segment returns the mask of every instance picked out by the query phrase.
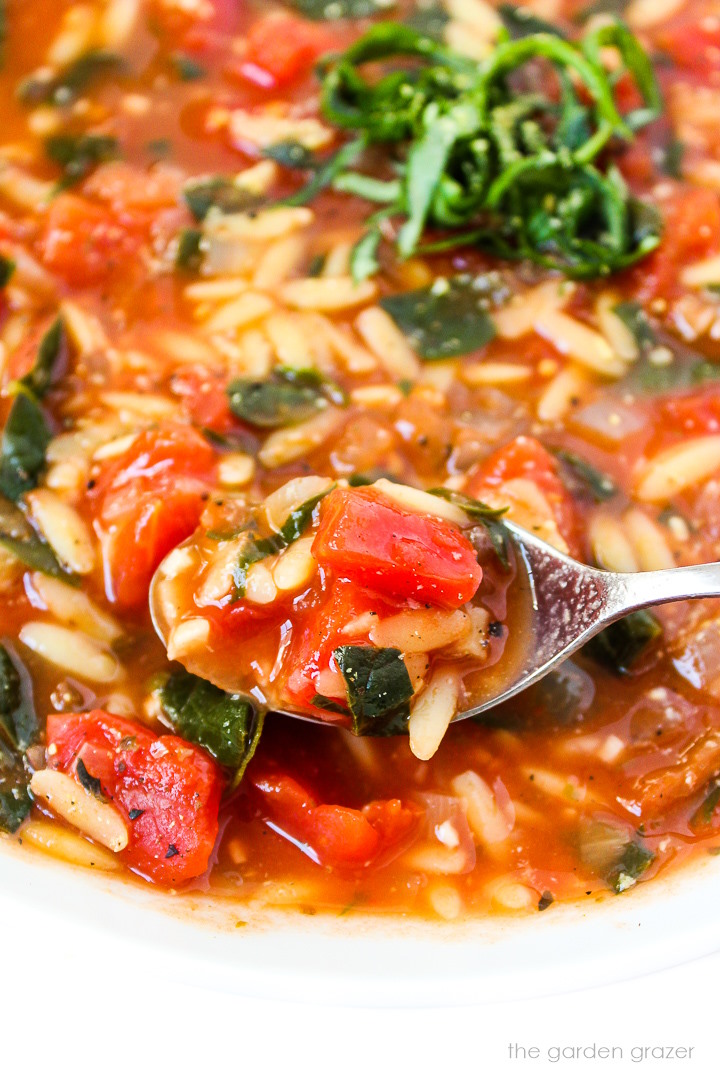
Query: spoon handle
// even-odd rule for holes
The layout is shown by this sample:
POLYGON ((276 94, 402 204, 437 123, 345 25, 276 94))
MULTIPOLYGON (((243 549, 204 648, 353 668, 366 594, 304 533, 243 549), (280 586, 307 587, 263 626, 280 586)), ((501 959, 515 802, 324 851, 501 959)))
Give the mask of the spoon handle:
POLYGON ((617 612, 624 614, 643 608, 675 601, 708 597, 720 597, 720 562, 646 572, 614 575, 615 580, 608 590, 608 599, 617 612))

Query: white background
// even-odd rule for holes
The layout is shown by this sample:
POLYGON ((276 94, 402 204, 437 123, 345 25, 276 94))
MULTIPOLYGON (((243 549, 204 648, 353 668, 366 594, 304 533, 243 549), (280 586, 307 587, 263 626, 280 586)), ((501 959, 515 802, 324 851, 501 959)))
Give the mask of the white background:
POLYGON ((76 1077, 85 1080, 200 1078, 351 1080, 426 1080, 568 1077, 718 1077, 720 955, 650 976, 562 996, 462 1008, 405 1009, 339 1008, 283 1001, 269 1002, 228 995, 209 988, 169 982, 161 970, 138 968, 114 938, 102 938, 45 915, 21 935, 13 932, 13 906, 0 900, 0 1017, 2 1077, 76 1077), (550 1046, 588 1046, 594 1043, 623 1047, 624 1061, 592 1060, 549 1062, 545 1055, 550 1046), (694 1046, 691 1060, 631 1062, 631 1048, 641 1046, 694 1046), (511 1062, 507 1054, 510 1042, 539 1047, 542 1059, 511 1062))

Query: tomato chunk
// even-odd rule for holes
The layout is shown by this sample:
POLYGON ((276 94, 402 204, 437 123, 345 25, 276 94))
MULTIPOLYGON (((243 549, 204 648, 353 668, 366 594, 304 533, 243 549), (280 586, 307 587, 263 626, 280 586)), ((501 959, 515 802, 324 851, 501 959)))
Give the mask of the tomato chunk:
POLYGON ((482 579, 482 572, 472 545, 457 527, 439 518, 424 516, 404 509, 372 489, 337 489, 323 501, 320 526, 313 544, 313 554, 320 564, 352 577, 359 584, 391 597, 409 599, 450 609, 458 608, 473 598, 482 579))
POLYGON ((720 26, 716 18, 687 19, 658 31, 657 43, 672 59, 676 64, 687 69, 702 78, 707 78, 720 69, 720 26))
POLYGON ((218 832, 218 813, 223 784, 222 772, 212 758, 199 748, 174 735, 159 736, 137 723, 100 710, 81 714, 61 714, 48 717, 47 734, 51 765, 67 774, 74 772, 80 759, 89 774, 100 781, 103 794, 121 814, 128 828, 129 842, 123 856, 129 866, 160 884, 175 885, 202 874, 207 868, 218 832))
POLYGON ((331 47, 331 39, 322 27, 291 15, 267 17, 259 21, 251 28, 247 41, 247 50, 242 70, 243 74, 252 81, 269 88, 285 86, 306 74, 320 55, 331 47))
POLYGON ((372 803, 362 811, 339 805, 318 803, 312 793, 296 780, 282 773, 255 771, 250 777, 252 785, 261 796, 270 821, 293 837, 297 842, 310 846, 322 865, 348 869, 365 865, 409 834, 416 821, 416 813, 397 799, 372 803))
POLYGON ((543 515, 546 520, 549 513, 559 535, 571 552, 576 553, 579 548, 577 520, 573 502, 558 475, 554 459, 535 438, 527 436, 520 436, 494 452, 471 474, 467 489, 469 494, 481 500, 493 497, 494 504, 504 503, 510 507, 510 516, 520 524, 536 532, 552 543, 554 538, 541 526, 543 515), (525 485, 531 483, 545 505, 535 504, 535 500, 527 497, 525 485), (532 520, 536 514, 539 521, 532 520))
POLYGON ((642 264, 630 271, 630 279, 635 295, 642 300, 672 296, 678 287, 680 273, 685 264, 700 260, 715 251, 720 245, 720 200, 715 192, 704 188, 679 189, 661 206, 664 218, 663 238, 660 245, 642 264))
POLYGON ((69 285, 84 286, 99 283, 116 269, 123 269, 136 254, 142 238, 129 220, 122 220, 114 213, 78 196, 63 193, 54 200, 48 212, 45 228, 38 244, 44 266, 64 279, 69 285))
POLYGON ((215 456, 207 441, 191 428, 177 425, 142 433, 124 455, 114 461, 101 476, 91 497, 100 503, 99 523, 103 537, 106 589, 109 598, 124 610, 136 609, 147 602, 149 583, 156 568, 170 550, 189 536, 197 526, 204 507, 204 495, 210 482, 215 456))

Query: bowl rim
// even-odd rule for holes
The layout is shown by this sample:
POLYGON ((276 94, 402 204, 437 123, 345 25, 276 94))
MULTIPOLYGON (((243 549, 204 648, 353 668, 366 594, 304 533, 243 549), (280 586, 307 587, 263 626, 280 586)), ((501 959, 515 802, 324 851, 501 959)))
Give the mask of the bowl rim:
POLYGON ((257 909, 195 893, 171 895, 106 874, 64 864, 12 842, 0 842, 0 894, 17 903, 37 928, 37 913, 48 909, 76 932, 90 929, 109 939, 122 939, 123 951, 139 966, 161 971, 180 981, 255 998, 356 1006, 455 1006, 535 998, 603 985, 656 972, 720 951, 720 864, 711 856, 615 897, 604 893, 602 899, 554 904, 543 913, 509 917, 496 916, 444 923, 394 915, 318 914, 311 917, 289 910, 257 909))

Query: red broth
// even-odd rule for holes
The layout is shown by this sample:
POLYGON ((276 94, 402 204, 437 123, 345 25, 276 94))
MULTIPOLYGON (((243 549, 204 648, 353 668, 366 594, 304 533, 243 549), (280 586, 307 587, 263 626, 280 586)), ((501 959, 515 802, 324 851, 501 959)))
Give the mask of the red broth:
MULTIPOLYGON (((486 504, 581 559, 613 570, 638 571, 718 558, 720 451, 720 189, 717 138, 719 7, 688 0, 660 24, 631 4, 626 17, 653 64, 664 100, 659 118, 607 143, 596 164, 625 178, 619 200, 641 199, 663 220, 660 243, 611 273, 566 274, 539 264, 551 246, 511 260, 467 242, 398 255, 399 210, 382 225, 377 271, 353 280, 353 251, 377 207, 352 180, 299 200, 294 195, 353 136, 328 119, 321 103, 322 55, 341 52, 374 28, 377 18, 304 18, 301 4, 148 1, 75 5, 59 0, 9 1, 0 88, 4 124, 0 177, 2 409, 0 820, 6 839, 106 872, 144 877, 159 888, 203 889, 249 903, 460 918, 492 912, 541 912, 554 902, 621 893, 719 847, 720 608, 712 601, 673 605, 628 623, 500 711, 453 725, 418 757, 406 730, 420 699, 434 687, 428 718, 472 702, 472 689, 513 644, 512 562, 504 569, 486 518, 458 523, 372 486, 380 476, 417 494, 445 488, 445 506, 486 504), (398 616, 424 618, 423 629, 474 624, 474 637, 415 652, 384 637, 396 691, 403 670, 412 688, 361 723, 334 650, 350 644, 376 659, 379 624, 398 616), (172 550, 201 552, 204 574, 237 538, 224 585, 207 604, 196 563, 177 580, 176 622, 202 621, 166 652, 149 618, 151 576, 172 550), (262 516, 279 489, 314 476, 328 485, 298 534, 245 565, 264 567, 251 590, 235 571, 249 534, 266 542, 301 504, 285 499, 286 515, 262 516), (342 522, 327 507, 378 500, 402 517, 401 535, 431 529, 429 574, 410 556, 380 556, 386 533, 342 522), (439 297, 473 289, 470 325, 451 307, 436 325, 409 328, 395 301, 415 289, 439 297), (269 703, 313 710, 325 723, 309 724, 261 710, 269 703), (305 575, 283 577, 277 566, 291 549, 305 558, 305 575), (461 571, 454 577, 438 558, 443 534, 461 571), (230 696, 187 673, 210 670, 230 696)), ((492 9, 480 1, 464 18, 439 18, 430 30, 483 64, 501 37, 492 9)), ((348 168, 388 185, 407 141, 375 144, 348 168)), ((541 61, 509 79, 510 94, 559 94, 541 61)), ((560 3, 556 27, 575 41, 583 32, 584 4, 560 3)), ((642 105, 631 78, 622 76, 612 93, 623 114, 642 105)), ((415 4, 400 0, 381 17, 417 26, 415 4)), ((428 244, 454 235, 435 220, 424 231, 428 244)), ((545 133, 523 128, 523 153, 545 133)))

